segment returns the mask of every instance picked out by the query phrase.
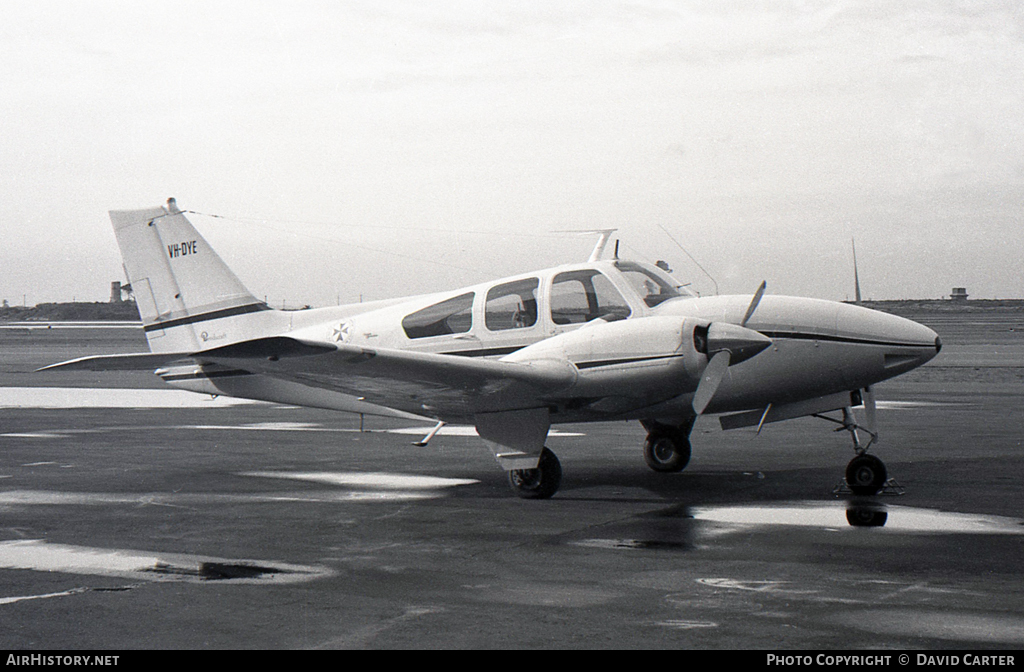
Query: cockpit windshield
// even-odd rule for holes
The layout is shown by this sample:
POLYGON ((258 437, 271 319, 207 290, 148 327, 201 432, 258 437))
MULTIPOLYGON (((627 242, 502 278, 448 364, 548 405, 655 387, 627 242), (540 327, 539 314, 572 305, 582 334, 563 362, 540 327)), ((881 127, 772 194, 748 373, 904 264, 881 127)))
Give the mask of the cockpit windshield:
POLYGON ((695 295, 679 285, 670 275, 658 269, 633 262, 617 261, 615 266, 629 282, 631 286, 644 301, 648 307, 654 307, 669 299, 695 295))

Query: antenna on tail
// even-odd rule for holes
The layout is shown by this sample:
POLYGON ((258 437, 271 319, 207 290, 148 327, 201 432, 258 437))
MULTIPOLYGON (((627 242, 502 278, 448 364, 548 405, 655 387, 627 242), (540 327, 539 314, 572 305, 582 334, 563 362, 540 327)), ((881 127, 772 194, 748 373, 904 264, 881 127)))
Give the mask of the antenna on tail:
POLYGON ((853 257, 855 281, 855 301, 858 305, 862 302, 857 263, 855 245, 855 240, 851 238, 853 257))

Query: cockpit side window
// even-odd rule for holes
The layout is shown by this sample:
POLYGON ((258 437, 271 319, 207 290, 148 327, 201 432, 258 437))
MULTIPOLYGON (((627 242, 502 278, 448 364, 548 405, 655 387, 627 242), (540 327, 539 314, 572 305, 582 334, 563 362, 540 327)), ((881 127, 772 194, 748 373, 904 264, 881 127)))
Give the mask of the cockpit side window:
POLYGON ((670 277, 666 277, 640 265, 628 262, 619 262, 615 265, 637 293, 645 302, 648 307, 654 307, 669 299, 685 296, 668 281, 670 277))
POLYGON ((536 324, 538 316, 537 290, 540 281, 536 278, 528 278, 494 286, 487 293, 485 308, 485 325, 488 330, 497 331, 532 327, 536 324))
POLYGON ((550 300, 551 319, 557 325, 581 324, 601 317, 609 321, 627 318, 631 313, 630 307, 609 279, 593 268, 564 272, 555 276, 551 289, 550 300))
POLYGON ((467 293, 422 309, 407 316, 402 320, 402 325, 407 336, 412 339, 469 332, 472 327, 472 309, 475 293, 467 293))

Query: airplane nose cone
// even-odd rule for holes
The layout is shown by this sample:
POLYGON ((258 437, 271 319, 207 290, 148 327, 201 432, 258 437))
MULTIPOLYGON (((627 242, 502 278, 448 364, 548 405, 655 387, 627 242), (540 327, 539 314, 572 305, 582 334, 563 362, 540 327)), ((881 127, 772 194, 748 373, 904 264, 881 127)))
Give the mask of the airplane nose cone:
POLYGON ((886 368, 892 371, 904 372, 922 365, 935 357, 942 348, 941 339, 932 329, 909 319, 883 312, 843 303, 837 315, 837 335, 843 337, 885 347, 886 368))
POLYGON ((720 351, 728 351, 730 355, 730 365, 747 360, 756 355, 771 345, 771 339, 756 331, 735 324, 714 322, 709 327, 707 341, 707 354, 709 358, 720 351))

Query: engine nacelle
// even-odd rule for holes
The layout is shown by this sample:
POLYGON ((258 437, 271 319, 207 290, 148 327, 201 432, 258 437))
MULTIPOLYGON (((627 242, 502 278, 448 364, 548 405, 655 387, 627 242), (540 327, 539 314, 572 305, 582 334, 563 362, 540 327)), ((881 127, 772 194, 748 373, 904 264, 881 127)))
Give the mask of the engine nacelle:
POLYGON ((667 398, 695 390, 707 361, 707 352, 697 351, 702 340, 694 334, 703 332, 706 343, 709 321, 671 316, 653 316, 606 323, 598 322, 555 336, 522 349, 502 359, 512 362, 569 362, 577 369, 576 381, 566 390, 574 397, 596 397, 618 396, 642 399, 667 398))
POLYGON ((729 366, 748 359, 769 346, 772 341, 760 333, 734 324, 674 316, 651 316, 607 323, 596 322, 531 345, 505 357, 506 361, 554 367, 572 367, 575 371, 575 380, 557 395, 590 401, 589 407, 604 412, 622 412, 697 391, 710 358, 723 351, 729 354, 729 366))

